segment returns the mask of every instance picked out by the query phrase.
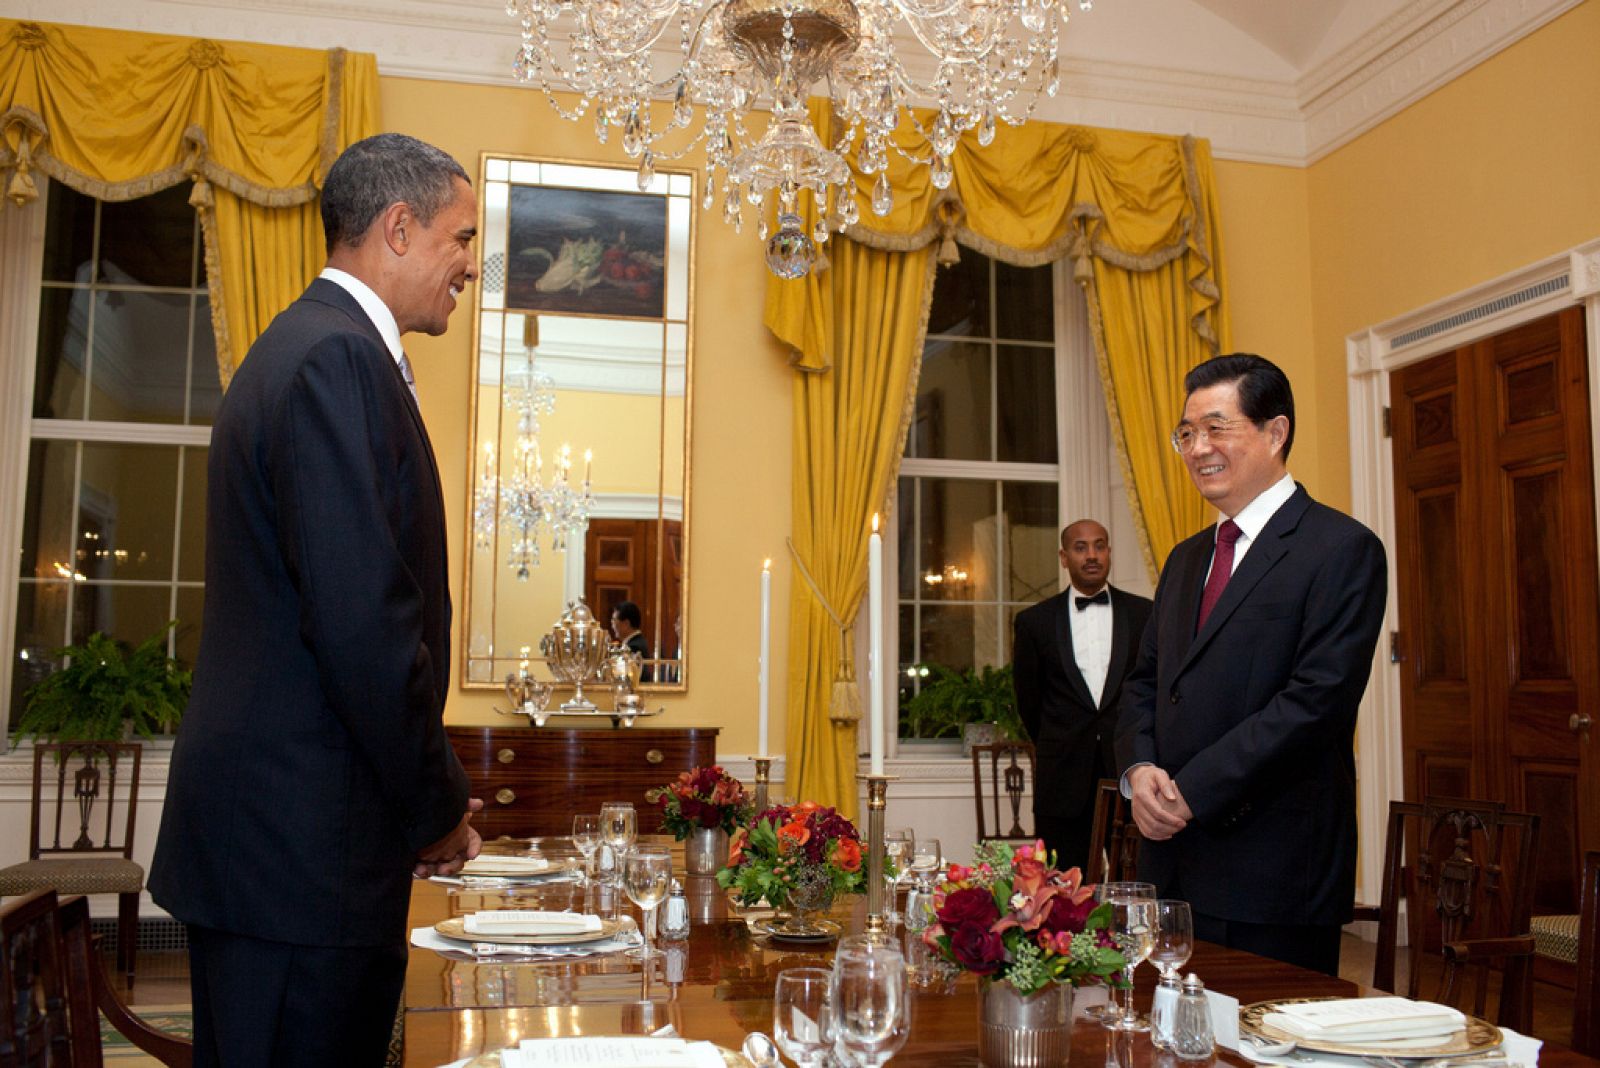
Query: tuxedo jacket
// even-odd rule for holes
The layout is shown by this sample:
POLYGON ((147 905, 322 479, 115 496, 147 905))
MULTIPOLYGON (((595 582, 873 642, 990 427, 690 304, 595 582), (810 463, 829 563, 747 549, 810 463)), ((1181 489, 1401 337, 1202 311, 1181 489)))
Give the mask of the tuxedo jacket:
POLYGON ((1092 696, 1076 662, 1071 625, 1075 591, 1071 588, 1021 611, 1014 620, 1013 677, 1019 714, 1036 750, 1037 772, 1034 799, 1035 814, 1066 820, 1091 813, 1098 779, 1115 774, 1113 743, 1123 679, 1131 669, 1152 606, 1149 599, 1111 587, 1112 634, 1106 679, 1098 703, 1092 696))
POLYGON ((379 333, 347 291, 320 278, 260 336, 235 375, 216 417, 208 465, 206 599, 193 692, 176 741, 150 884, 155 901, 184 922, 279 942, 336 946, 385 946, 403 939, 415 856, 455 828, 468 806, 467 778, 446 738, 441 717, 449 682, 450 607, 442 500, 435 459, 415 402, 379 333))
POLYGON ((1298 486, 1249 547, 1202 628, 1196 632, 1198 608, 1214 548, 1215 526, 1179 543, 1165 563, 1136 665, 1125 685, 1117 741, 1120 770, 1148 761, 1170 773, 1194 814, 1191 823, 1169 840, 1141 844, 1140 876, 1188 900, 1197 912, 1233 921, 1264 924, 1343 924, 1352 916, 1357 837, 1353 741, 1359 702, 1366 686, 1386 598, 1386 562, 1381 541, 1360 522, 1320 504, 1298 486))

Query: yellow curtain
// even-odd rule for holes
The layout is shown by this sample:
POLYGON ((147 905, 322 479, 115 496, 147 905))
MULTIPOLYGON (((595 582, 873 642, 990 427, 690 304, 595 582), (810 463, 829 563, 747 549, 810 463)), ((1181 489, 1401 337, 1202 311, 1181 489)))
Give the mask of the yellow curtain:
POLYGON ((377 130, 377 68, 371 56, 40 23, 0 20, 0 175, 7 196, 21 207, 36 198, 35 170, 97 199, 119 201, 142 197, 188 180, 195 184, 189 201, 200 211, 220 373, 224 386, 259 330, 304 287, 323 262, 323 244, 316 214, 319 183, 326 169, 348 143, 377 130))
MULTIPOLYGON (((856 725, 829 718, 831 693, 840 656, 841 623, 853 620, 864 597, 868 538, 872 513, 888 518, 894 471, 905 441, 907 398, 913 394, 927 322, 934 267, 932 251, 886 252, 844 240, 830 245, 833 265, 819 279, 828 294, 823 314, 832 343, 833 363, 827 374, 800 373, 794 387, 795 461, 793 482, 794 554, 804 574, 791 599, 786 785, 791 796, 837 806, 848 817, 855 818, 856 725)), ((779 333, 792 345, 799 339, 779 333)))

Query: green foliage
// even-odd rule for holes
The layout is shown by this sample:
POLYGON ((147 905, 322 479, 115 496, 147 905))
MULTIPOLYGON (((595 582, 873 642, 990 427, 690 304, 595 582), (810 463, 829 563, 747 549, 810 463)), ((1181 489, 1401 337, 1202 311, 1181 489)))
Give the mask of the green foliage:
POLYGON ((928 675, 922 682, 918 693, 902 702, 899 720, 900 737, 929 739, 960 736, 967 723, 988 723, 996 725, 1005 739, 1018 740, 1023 737, 1023 729, 1016 705, 1011 665, 958 671, 939 665, 925 665, 928 675))
POLYGON ((166 654, 167 633, 177 624, 173 621, 131 651, 102 632, 95 632, 81 645, 69 645, 55 651, 53 656, 71 661, 27 690, 24 696, 24 710, 14 737, 68 742, 122 739, 126 721, 145 739, 174 729, 182 717, 192 686, 192 673, 166 654))

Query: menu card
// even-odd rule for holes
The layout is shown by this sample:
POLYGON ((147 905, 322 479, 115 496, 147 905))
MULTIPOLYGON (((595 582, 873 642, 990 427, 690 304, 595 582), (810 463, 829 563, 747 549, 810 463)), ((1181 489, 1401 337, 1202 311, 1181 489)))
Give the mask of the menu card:
POLYGON ((596 933, 602 930, 601 918, 595 915, 533 910, 504 909, 474 912, 463 917, 465 933, 476 935, 544 935, 596 933))
POLYGON ((1302 1039, 1338 1043, 1356 1043, 1448 1035, 1465 1027, 1466 1017, 1451 1007, 1399 997, 1377 997, 1328 1000, 1286 1004, 1263 1016, 1262 1022, 1302 1039))
POLYGON ((723 1068, 725 1063, 717 1047, 708 1042, 688 1042, 680 1038, 668 1038, 587 1036, 574 1038, 524 1039, 518 1048, 505 1050, 501 1055, 503 1068, 723 1068))

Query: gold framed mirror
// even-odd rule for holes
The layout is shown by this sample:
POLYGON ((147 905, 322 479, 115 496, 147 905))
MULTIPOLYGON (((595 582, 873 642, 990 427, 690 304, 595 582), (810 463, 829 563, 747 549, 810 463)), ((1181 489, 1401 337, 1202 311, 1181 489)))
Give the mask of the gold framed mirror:
POLYGON ((570 601, 581 596, 603 624, 624 601, 639 609, 638 637, 633 637, 624 607, 617 632, 645 652, 642 690, 682 690, 688 683, 683 635, 687 634, 694 174, 660 169, 642 190, 635 167, 484 153, 480 161, 479 283, 476 289, 470 425, 471 447, 464 597, 463 688, 500 688, 527 657, 539 678, 552 678, 539 653, 540 642, 570 601))

